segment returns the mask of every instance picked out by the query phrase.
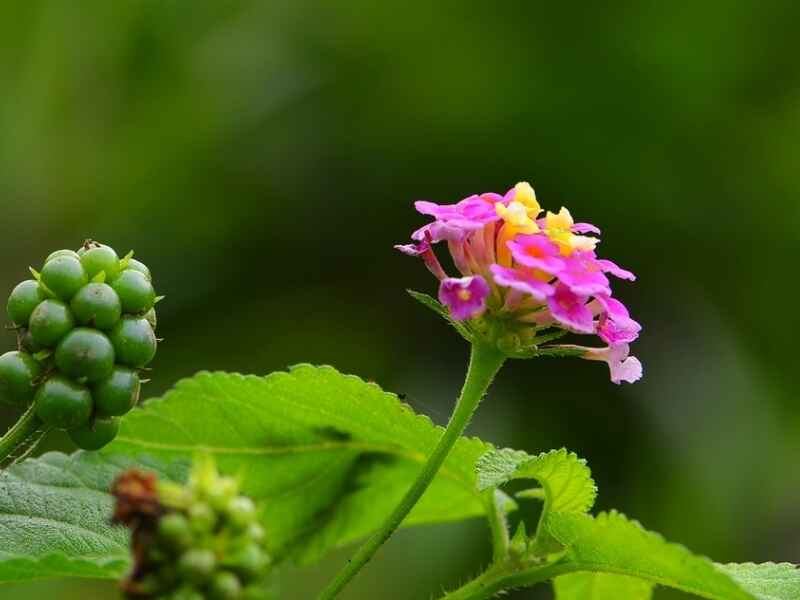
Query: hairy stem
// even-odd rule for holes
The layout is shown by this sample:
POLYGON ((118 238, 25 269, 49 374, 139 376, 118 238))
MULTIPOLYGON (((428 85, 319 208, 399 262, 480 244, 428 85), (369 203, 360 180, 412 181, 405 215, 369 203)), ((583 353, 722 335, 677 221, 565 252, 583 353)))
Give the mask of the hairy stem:
POLYGON ((43 423, 36 415, 35 407, 31 406, 23 415, 7 432, 0 440, 0 464, 4 464, 12 453, 13 453, 42 427, 43 423))
POLYGON ((510 541, 506 514, 505 499, 498 490, 493 488, 482 493, 486 504, 486 512, 492 538, 493 556, 493 561, 497 563, 507 558, 510 541))
POLYGON ((472 347, 470 363, 463 388, 446 429, 415 481, 404 497, 380 527, 358 550, 345 566, 319 596, 319 600, 330 600, 336 597, 339 593, 370 560, 381 546, 386 542, 419 500, 428 487, 455 443, 466 428, 485 393, 505 360, 505 356, 492 346, 476 342, 472 347))
POLYGON ((534 585, 551 579, 558 575, 575 570, 568 565, 556 562, 540 566, 516 569, 506 564, 496 564, 476 578, 468 582, 459 588, 442 596, 439 600, 484 600, 489 599, 504 591, 517 588, 530 587, 534 585))

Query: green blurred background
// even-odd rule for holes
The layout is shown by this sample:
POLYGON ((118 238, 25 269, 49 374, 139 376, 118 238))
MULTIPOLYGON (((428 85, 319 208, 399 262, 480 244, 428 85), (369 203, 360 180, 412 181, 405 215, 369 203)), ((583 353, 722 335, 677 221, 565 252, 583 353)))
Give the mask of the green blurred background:
MULTIPOLYGON (((154 396, 200 368, 265 373, 301 361, 330 363, 406 395, 413 407, 444 423, 460 382, 468 348, 446 326, 404 294, 406 286, 433 293, 436 284, 420 263, 391 250, 424 220, 410 206, 416 198, 450 203, 474 192, 503 191, 521 179, 531 180, 546 208, 568 205, 575 216, 604 228, 603 254, 638 273, 638 283, 619 285, 619 293, 646 328, 634 351, 645 364, 645 380, 634 386, 614 387, 602 365, 577 361, 515 363, 505 370, 470 431, 495 443, 532 451, 565 446, 588 458, 600 487, 599 508, 616 507, 670 538, 721 561, 800 560, 800 413, 796 391, 800 232, 800 4, 792 1, 555 3, 533 2, 272 2, 192 0, 27 1, 0 4, 0 290, 8 290, 56 247, 77 247, 86 236, 101 239, 150 263, 165 301, 160 307, 160 330, 165 337, 148 394, 154 396)), ((405 531, 396 536, 342 598, 424 599, 467 578, 489 559, 485 525, 478 522, 405 531)), ((115 598, 114 585, 58 582, 3 587, 0 597, 28 599, 115 598)), ((286 599, 310 599, 347 556, 344 551, 321 565, 283 573, 286 599)), ((545 589, 516 593, 514 599, 550 598, 545 589)), ((63 439, 53 438, 47 448, 69 448, 63 439)), ((2 408, 3 427, 16 416, 2 408)))

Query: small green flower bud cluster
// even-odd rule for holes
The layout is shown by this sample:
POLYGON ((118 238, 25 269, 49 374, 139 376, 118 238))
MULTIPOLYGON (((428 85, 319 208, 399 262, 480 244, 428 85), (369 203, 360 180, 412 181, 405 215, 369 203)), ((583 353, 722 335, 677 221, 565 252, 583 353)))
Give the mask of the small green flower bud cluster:
MULTIPOLYGON (((188 486, 160 482, 156 485, 158 510, 153 511, 153 501, 138 499, 143 510, 137 513, 136 501, 132 502, 119 491, 132 486, 121 477, 115 487, 117 502, 116 521, 126 523, 133 528, 132 544, 136 564, 122 588, 128 598, 155 598, 167 600, 264 600, 270 597, 266 581, 271 562, 264 544, 265 533, 258 521, 256 507, 248 497, 240 495, 237 480, 219 475, 210 459, 197 461, 188 486)), ((142 474, 135 471, 130 477, 141 480, 142 474)))
POLYGON ((158 342, 154 332, 156 319, 154 305, 158 301, 149 269, 130 254, 121 259, 112 247, 88 240, 78 251, 58 250, 47 257, 40 272, 31 268, 34 279, 23 281, 12 290, 7 305, 7 313, 17 333, 19 350, 0 355, 0 401, 24 407, 34 403, 37 416, 49 427, 67 430, 71 438, 81 449, 96 450, 110 442, 117 434, 119 417, 129 411, 137 402, 141 386, 140 372, 155 356, 158 342))

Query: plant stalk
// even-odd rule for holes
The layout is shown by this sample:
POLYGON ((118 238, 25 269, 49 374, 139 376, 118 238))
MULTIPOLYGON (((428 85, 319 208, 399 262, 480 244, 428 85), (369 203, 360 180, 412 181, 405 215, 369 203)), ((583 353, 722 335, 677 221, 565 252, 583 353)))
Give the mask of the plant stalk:
POLYGON ((479 342, 472 345, 470 362, 463 388, 445 431, 412 486, 383 524, 357 551, 319 596, 317 600, 333 600, 341 591, 371 559, 377 551, 391 536, 419 500, 428 487, 454 445, 466 428, 479 404, 505 360, 505 356, 493 346, 479 342))
POLYGON ((7 432, 0 440, 0 464, 5 464, 9 456, 38 431, 44 425, 36 414, 35 406, 32 405, 23 415, 7 432))
POLYGON ((570 565, 557 562, 536 567, 516 570, 500 564, 496 565, 456 590, 445 594, 439 600, 487 600, 502 592, 507 590, 528 587, 552 579, 556 576, 575 570, 570 565))

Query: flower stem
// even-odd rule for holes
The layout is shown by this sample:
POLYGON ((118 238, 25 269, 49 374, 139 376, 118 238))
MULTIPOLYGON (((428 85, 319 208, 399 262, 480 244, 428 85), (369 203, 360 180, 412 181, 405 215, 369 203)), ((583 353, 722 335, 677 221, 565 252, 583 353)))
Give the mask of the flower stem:
POLYGON ((8 457, 38 431, 42 427, 43 423, 36 415, 35 407, 31 406, 23 415, 7 432, 0 440, 0 464, 4 464, 8 457))
POLYGON ((505 360, 505 356, 493 346, 479 342, 473 344, 469 366, 463 388, 445 431, 411 487, 377 532, 372 535, 358 550, 334 579, 318 596, 318 600, 332 600, 370 560, 381 546, 386 542, 423 495, 454 445, 466 428, 485 393, 505 360))
POLYGON ((509 546, 510 542, 506 512, 505 502, 496 489, 490 489, 483 493, 484 498, 486 505, 486 514, 490 528, 493 551, 493 561, 497 563, 505 560, 508 554, 509 546))
POLYGON ((520 570, 501 564, 496 565, 456 590, 445 594, 439 600, 485 600, 493 597, 503 591, 531 586, 551 579, 558 575, 574 570, 570 565, 557 562, 520 570))

